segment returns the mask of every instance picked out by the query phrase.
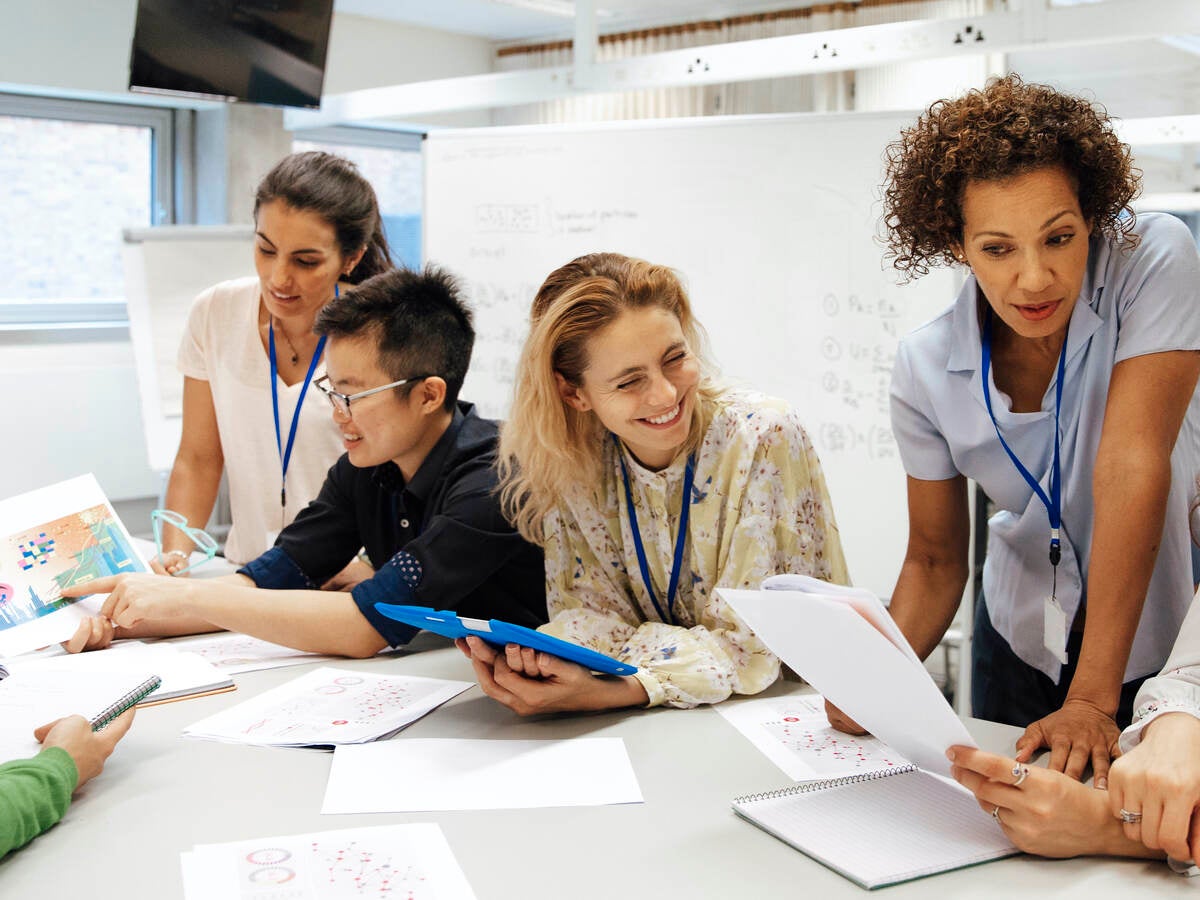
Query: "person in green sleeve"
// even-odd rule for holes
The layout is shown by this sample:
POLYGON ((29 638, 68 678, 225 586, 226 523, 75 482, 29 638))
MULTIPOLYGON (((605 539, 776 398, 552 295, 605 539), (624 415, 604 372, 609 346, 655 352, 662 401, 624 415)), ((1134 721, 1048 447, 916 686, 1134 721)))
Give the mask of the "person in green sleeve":
POLYGON ((80 716, 71 716, 43 726, 35 731, 35 737, 42 745, 42 751, 35 757, 11 761, 0 765, 0 859, 57 823, 64 815, 76 790, 99 773, 118 742, 129 729, 134 715, 131 709, 99 731, 93 731, 88 721, 80 716))

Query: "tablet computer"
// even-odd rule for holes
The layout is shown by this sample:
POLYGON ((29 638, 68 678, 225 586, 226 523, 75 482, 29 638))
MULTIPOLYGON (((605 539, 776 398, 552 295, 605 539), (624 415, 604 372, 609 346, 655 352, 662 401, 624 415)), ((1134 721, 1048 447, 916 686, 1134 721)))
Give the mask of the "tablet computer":
POLYGON ((452 638, 474 635, 495 646, 501 647, 511 643, 545 652, 604 674, 631 675, 637 672, 637 667, 573 643, 521 626, 494 619, 489 620, 461 617, 450 611, 441 611, 419 606, 376 603, 375 608, 384 616, 403 623, 452 638))

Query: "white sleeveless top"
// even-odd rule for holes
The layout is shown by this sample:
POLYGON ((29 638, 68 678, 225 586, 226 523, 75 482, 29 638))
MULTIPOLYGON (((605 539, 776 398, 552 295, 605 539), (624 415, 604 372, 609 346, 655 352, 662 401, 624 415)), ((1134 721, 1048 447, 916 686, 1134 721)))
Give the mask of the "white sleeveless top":
MULTIPOLYGON (((317 495, 328 470, 342 453, 340 431, 332 420, 330 403, 311 385, 306 393, 287 474, 287 505, 281 509, 282 468, 274 428, 269 360, 257 331, 260 284, 256 276, 220 283, 199 295, 192 307, 177 358, 177 368, 185 376, 210 383, 230 493, 232 527, 225 544, 225 557, 240 566, 270 548, 276 534, 317 495)), ((280 428, 284 448, 303 381, 288 386, 278 381, 280 428)), ((314 372, 314 380, 326 372, 323 359, 314 372)))

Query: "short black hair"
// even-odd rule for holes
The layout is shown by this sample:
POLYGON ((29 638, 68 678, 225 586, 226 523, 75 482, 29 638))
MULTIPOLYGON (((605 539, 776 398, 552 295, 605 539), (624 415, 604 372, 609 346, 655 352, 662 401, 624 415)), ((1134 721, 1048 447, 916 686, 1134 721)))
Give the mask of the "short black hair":
MULTIPOLYGON (((439 375, 446 383, 445 410, 452 411, 468 370, 475 337, 471 311, 462 299, 460 286, 456 278, 440 267, 429 265, 422 271, 398 268, 373 276, 329 302, 318 315, 314 327, 315 333, 335 337, 353 337, 371 333, 376 338, 381 366, 394 380, 439 375)), ((414 385, 410 384, 397 389, 407 393, 414 385)))

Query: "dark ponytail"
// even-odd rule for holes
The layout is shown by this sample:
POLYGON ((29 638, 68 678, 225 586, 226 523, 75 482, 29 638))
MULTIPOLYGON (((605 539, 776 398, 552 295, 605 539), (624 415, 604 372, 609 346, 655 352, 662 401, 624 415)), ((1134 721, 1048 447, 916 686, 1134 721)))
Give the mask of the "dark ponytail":
POLYGON ((353 163, 335 155, 319 151, 307 151, 286 156, 262 179, 256 191, 254 210, 255 219, 262 205, 278 200, 297 210, 312 211, 328 221, 333 228, 343 255, 351 256, 366 247, 363 257, 346 279, 355 285, 373 276, 390 270, 393 266, 390 249, 385 238, 375 192, 353 163))

